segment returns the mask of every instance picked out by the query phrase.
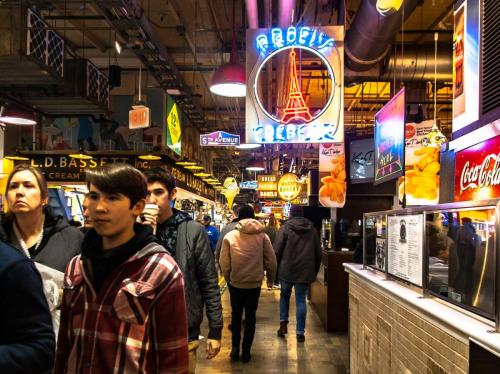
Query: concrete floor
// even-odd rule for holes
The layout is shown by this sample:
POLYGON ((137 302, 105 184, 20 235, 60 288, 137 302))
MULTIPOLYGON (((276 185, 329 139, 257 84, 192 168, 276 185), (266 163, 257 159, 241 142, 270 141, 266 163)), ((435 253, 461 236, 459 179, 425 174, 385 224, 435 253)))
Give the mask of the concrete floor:
MULTIPOLYGON (((264 285, 262 289, 257 316, 257 322, 255 339, 252 348, 252 358, 249 363, 231 362, 229 356, 231 345, 231 333, 227 326, 230 322, 231 309, 228 290, 222 294, 224 325, 221 351, 217 357, 211 360, 206 360, 205 345, 205 339, 201 339, 198 354, 197 374, 210 373, 253 373, 257 374, 278 373, 300 373, 329 374, 346 373, 348 364, 348 338, 347 333, 336 334, 325 332, 319 319, 309 305, 306 324, 306 343, 297 343, 295 335, 295 311, 294 294, 292 294, 290 305, 290 322, 288 326, 289 333, 285 339, 277 337, 276 332, 279 326, 279 290, 269 290, 264 285)), ((206 318, 202 327, 202 335, 207 335, 206 318)))

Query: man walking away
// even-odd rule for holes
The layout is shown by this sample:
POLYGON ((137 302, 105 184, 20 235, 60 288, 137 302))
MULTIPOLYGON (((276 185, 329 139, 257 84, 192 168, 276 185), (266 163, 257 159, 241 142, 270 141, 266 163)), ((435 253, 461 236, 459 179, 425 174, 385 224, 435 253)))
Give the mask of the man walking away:
POLYGON ((256 314, 264 272, 266 269, 268 287, 272 287, 276 271, 276 260, 270 240, 264 232, 265 228, 260 222, 254 219, 253 208, 249 206, 243 206, 238 213, 240 217, 246 215, 251 216, 252 218, 240 220, 236 228, 225 236, 222 246, 220 261, 221 270, 229 286, 232 311, 232 343, 231 360, 235 361, 239 359, 240 345, 241 323, 243 311, 245 312, 245 324, 241 358, 242 362, 249 362, 251 358, 250 352, 255 333, 256 319, 256 314))
MULTIPOLYGON (((220 234, 218 240, 216 244, 215 255, 217 264, 218 264, 220 256, 220 252, 222 247, 223 240, 226 234, 231 231, 235 229, 237 224, 239 220, 239 211, 241 207, 240 205, 235 204, 232 209, 232 218, 231 222, 227 224, 221 229, 220 234)), ((251 218, 249 217, 243 217, 246 218, 251 218)))
POLYGON ((157 243, 150 227, 134 223, 146 205, 147 183, 141 172, 129 165, 111 164, 98 171, 87 172, 88 188, 88 210, 94 226, 85 236, 81 256, 74 257, 66 270, 57 353, 54 374, 70 373, 75 374, 91 373, 95 374, 188 373, 187 321, 182 273, 166 249, 157 243))
POLYGON ((220 292, 213 253, 210 249, 207 235, 202 225, 192 220, 190 216, 170 207, 176 196, 175 180, 171 173, 161 168, 156 168, 145 172, 148 183, 148 204, 155 204, 159 207, 157 216, 143 215, 144 222, 156 226, 156 235, 161 244, 168 249, 183 272, 188 316, 189 362, 189 372, 194 374, 196 366, 196 355, 199 344, 200 325, 203 319, 203 310, 205 305, 209 326, 208 338, 206 344, 207 358, 212 359, 219 353, 223 325, 220 292))
POLYGON ((316 278, 321 262, 322 257, 319 236, 311 221, 303 216, 303 208, 299 205, 292 205, 290 211, 290 219, 284 223, 278 232, 274 245, 278 266, 278 277, 281 289, 280 296, 280 327, 278 331, 278 336, 283 337, 287 332, 289 309, 289 304, 292 288, 295 288, 296 312, 297 323, 296 328, 296 337, 298 342, 305 342, 305 325, 307 309, 306 302, 306 296, 309 286, 316 278))
POLYGON ((203 217, 203 223, 204 227, 209 239, 210 248, 213 254, 215 251, 216 244, 217 242, 219 237, 219 233, 216 227, 211 225, 211 218, 208 214, 203 217))

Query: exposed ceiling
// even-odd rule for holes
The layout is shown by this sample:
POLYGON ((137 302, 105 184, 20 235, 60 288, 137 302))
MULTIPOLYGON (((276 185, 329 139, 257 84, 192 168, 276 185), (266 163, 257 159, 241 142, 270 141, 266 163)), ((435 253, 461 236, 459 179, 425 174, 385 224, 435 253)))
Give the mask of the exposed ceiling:
MULTIPOLYGON (((228 62, 232 36, 232 0, 109 0, 82 1, 70 0, 41 0, 30 2, 50 25, 66 40, 67 51, 72 55, 89 59, 106 73, 110 64, 121 65, 123 87, 112 90, 111 94, 121 94, 137 88, 136 76, 140 65, 145 72, 144 86, 179 90, 181 94, 175 98, 192 121, 201 131, 213 131, 221 129, 242 133, 245 121, 244 98, 224 98, 210 93, 209 86, 213 72, 224 62, 228 62), (115 51, 115 40, 124 47, 119 56, 115 51)), ((434 57, 434 32, 439 32, 440 49, 450 50, 453 26, 453 0, 425 0, 420 3, 397 32, 387 58, 374 70, 361 74, 347 73, 344 100, 346 134, 351 135, 369 135, 373 130, 373 115, 388 101, 394 88, 400 87, 401 77, 413 89, 412 112, 416 112, 417 104, 423 105, 425 115, 432 117, 433 92, 428 73, 422 75, 423 79, 409 79, 405 69, 422 63, 409 52, 420 45, 434 57), (404 61, 405 68, 401 69, 400 61, 404 61), (396 69, 392 68, 395 59, 396 69)), ((345 3, 346 9, 345 25, 348 30, 362 1, 330 1, 320 0, 274 1, 254 0, 258 7, 259 26, 274 25, 280 21, 280 3, 293 4, 294 22, 310 25, 338 24, 338 9, 345 3)), ((257 151, 218 151, 214 156, 214 173, 220 176, 235 171, 227 167, 228 163, 241 168, 249 157, 263 157, 270 160, 285 152, 291 156, 299 157, 310 163, 314 162, 316 146, 296 145, 269 145, 257 151)), ((323 71, 316 62, 305 57, 304 62, 311 68, 302 70, 302 88, 308 101, 314 104, 328 93, 323 80, 323 71)), ((443 130, 448 136, 451 129, 451 79, 445 78, 440 80, 437 97, 438 115, 443 130)), ((240 60, 244 64, 245 50, 245 31, 248 24, 245 0, 235 0, 237 46, 240 60)), ((440 60, 441 65, 446 65, 450 56, 440 60)), ((425 64, 435 63, 426 57, 425 64)), ((277 98, 279 92, 274 92, 272 101, 277 98)), ((17 2, 4 0, 4 4, 17 2)))

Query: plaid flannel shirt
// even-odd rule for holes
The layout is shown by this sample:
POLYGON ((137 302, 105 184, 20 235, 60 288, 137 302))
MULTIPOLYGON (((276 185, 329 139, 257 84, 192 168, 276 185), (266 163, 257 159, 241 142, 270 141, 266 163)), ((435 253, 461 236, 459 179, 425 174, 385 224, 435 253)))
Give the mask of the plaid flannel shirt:
POLYGON ((61 322, 58 340, 54 374, 71 373, 107 374, 116 373, 136 374, 188 373, 187 322, 182 273, 175 262, 164 248, 155 243, 151 243, 130 258, 111 273, 104 282, 97 295, 89 279, 91 273, 90 262, 78 256, 72 259, 68 266, 65 276, 63 299, 61 309, 61 322))

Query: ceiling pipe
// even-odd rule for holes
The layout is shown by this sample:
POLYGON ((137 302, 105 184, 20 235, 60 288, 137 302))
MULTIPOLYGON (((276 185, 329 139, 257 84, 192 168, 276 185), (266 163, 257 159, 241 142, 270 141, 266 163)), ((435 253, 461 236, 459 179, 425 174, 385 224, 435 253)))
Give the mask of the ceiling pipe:
POLYGON ((255 29, 259 27, 258 18, 258 9, 257 0, 246 0, 246 6, 248 18, 248 27, 251 29, 255 29))
POLYGON ((294 19, 296 16, 294 13, 296 6, 296 0, 279 0, 278 7, 278 26, 283 28, 288 27, 293 24, 294 19))
POLYGON ((351 70, 358 71, 364 71, 368 70, 383 59, 390 50, 391 43, 395 35, 402 25, 402 14, 405 21, 422 0, 406 0, 398 11, 390 15, 383 16, 379 14, 376 8, 377 0, 363 0, 349 29, 346 34, 345 47, 346 64, 351 70))
MULTIPOLYGON (((370 80, 385 81, 393 81, 395 77, 399 81, 434 81, 434 51, 430 49, 425 45, 413 45, 404 47, 404 54, 401 58, 401 46, 397 45, 392 50, 390 55, 386 56, 383 69, 378 65, 366 71, 358 72, 348 69, 345 70, 345 82, 350 83, 370 80)), ((440 43, 438 46, 438 51, 436 63, 436 80, 440 82, 452 82, 452 43, 440 43)))

